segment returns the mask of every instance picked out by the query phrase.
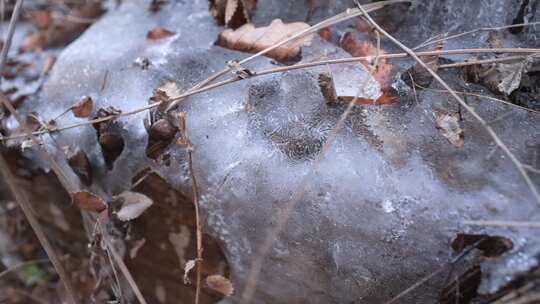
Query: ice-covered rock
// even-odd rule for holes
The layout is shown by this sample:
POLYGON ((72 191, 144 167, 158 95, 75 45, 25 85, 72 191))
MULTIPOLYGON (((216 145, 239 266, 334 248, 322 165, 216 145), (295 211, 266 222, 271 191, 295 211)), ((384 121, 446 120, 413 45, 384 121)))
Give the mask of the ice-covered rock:
MULTIPOLYGON (((326 155, 264 263, 255 297, 256 303, 377 303, 386 301, 425 275, 447 265, 452 257, 450 245, 458 232, 501 235, 513 240, 514 248, 487 267, 481 291, 488 294, 511 280, 513 272, 526 270, 537 262, 535 257, 540 251, 540 240, 533 231, 463 226, 462 221, 471 219, 540 220, 540 212, 525 184, 513 165, 469 114, 463 113, 462 126, 465 132, 465 145, 461 150, 450 145, 435 127, 435 113, 459 111, 451 96, 430 91, 418 92, 418 103, 410 96, 391 106, 378 107, 368 106, 355 108, 326 155)), ((189 97, 178 108, 185 112, 189 135, 194 147, 194 166, 200 185, 206 230, 219 241, 229 264, 237 300, 246 282, 246 278, 259 247, 309 170, 345 105, 327 105, 318 86, 318 74, 327 71, 326 66, 249 79, 189 97)), ((111 106, 124 112, 134 110, 147 104, 155 89, 166 81, 174 81, 184 90, 223 68, 228 60, 245 58, 246 54, 221 48, 214 44, 221 29, 214 24, 207 8, 207 0, 170 2, 158 13, 150 13, 142 3, 129 1, 108 13, 76 41, 63 51, 39 97, 23 106, 22 111, 34 111, 45 121, 55 117, 87 94, 94 100, 94 110, 111 106), (156 41, 146 40, 146 33, 157 25, 177 33, 173 37, 156 41)), ((169 162, 148 159, 145 153, 148 137, 143 121, 149 114, 143 112, 117 120, 117 125, 126 145, 110 171, 105 164, 95 130, 90 124, 53 135, 57 142, 77 146, 87 153, 94 170, 93 190, 114 195, 130 189, 133 176, 150 166, 173 186, 190 196, 190 182, 183 148, 172 143, 163 154, 170 156, 169 162)), ((471 99, 470 103, 488 122, 509 111, 510 116, 493 124, 497 132, 524 163, 539 164, 540 117, 532 113, 494 102, 471 99)), ((356 92, 363 87, 364 97, 372 97, 378 86, 359 64, 331 66, 338 91, 356 92)), ((345 52, 315 37, 312 46, 303 49, 303 61, 348 56, 345 52)), ((444 284, 444 278, 437 278, 405 300, 411 303, 432 303, 444 284)), ((252 71, 276 66, 270 58, 260 58, 247 65, 252 71)), ((48 147, 69 172, 62 153, 48 140, 48 147)), ((78 118, 65 115, 56 122, 59 126, 80 122, 78 118)), ((267 12, 281 18, 282 10, 267 12)), ((296 8, 304 1, 295 1, 296 8)))

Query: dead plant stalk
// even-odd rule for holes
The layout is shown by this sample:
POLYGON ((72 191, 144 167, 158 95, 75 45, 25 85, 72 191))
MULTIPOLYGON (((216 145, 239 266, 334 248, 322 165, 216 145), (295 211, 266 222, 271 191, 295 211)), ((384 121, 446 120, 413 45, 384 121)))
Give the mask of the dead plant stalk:
MULTIPOLYGON (((377 56, 368 56, 344 58, 327 60, 316 61, 308 63, 304 63, 258 71, 252 71, 252 75, 247 78, 232 77, 222 81, 211 84, 207 84, 203 86, 197 85, 191 89, 182 94, 171 102, 179 102, 188 97, 240 81, 247 80, 255 77, 294 70, 302 69, 331 64, 343 64, 363 61, 374 62, 375 58, 384 59, 401 59, 410 56, 406 53, 397 53, 393 54, 380 54, 377 56)), ((157 107, 162 103, 156 102, 131 111, 124 112, 117 115, 112 115, 59 127, 50 127, 43 130, 6 137, 0 137, 0 141, 27 137, 31 135, 39 135, 49 133, 55 133, 70 129, 131 116, 157 107)), ((462 49, 420 52, 416 53, 421 56, 438 55, 467 54, 486 53, 522 53, 535 54, 540 53, 540 49, 501 48, 501 49, 477 48, 473 49, 462 49)), ((484 61, 473 61, 464 65, 481 64, 484 61)), ((205 82, 210 82, 208 78, 205 82)), ((514 58, 507 60, 516 60, 514 58)))
POLYGON ((195 304, 198 304, 200 300, 202 273, 203 252, 202 239, 202 227, 200 217, 200 194, 193 166, 193 147, 189 139, 186 124, 185 115, 182 111, 177 115, 178 119, 179 127, 181 133, 181 137, 179 144, 185 147, 187 155, 188 169, 191 181, 193 200, 193 204, 195 209, 196 229, 196 246, 197 250, 196 267, 196 289, 195 304))

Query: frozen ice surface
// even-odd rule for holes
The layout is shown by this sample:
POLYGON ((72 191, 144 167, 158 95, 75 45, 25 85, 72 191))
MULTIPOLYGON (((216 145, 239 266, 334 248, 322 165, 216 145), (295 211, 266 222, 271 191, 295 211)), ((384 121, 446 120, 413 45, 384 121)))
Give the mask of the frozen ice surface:
MULTIPOLYGON (((533 265, 540 250, 540 240, 534 231, 470 227, 460 224, 465 219, 540 220, 540 212, 525 184, 509 160, 500 152, 470 115, 464 113, 465 148, 455 149, 436 131, 434 112, 458 110, 451 97, 431 92, 419 92, 419 104, 406 99, 392 106, 355 108, 324 159, 287 225, 270 252, 262 270, 256 295, 256 303, 292 303, 307 302, 334 303, 378 303, 389 299, 426 274, 445 266, 452 256, 450 244, 457 232, 486 233, 508 237, 514 242, 514 249, 500 258, 484 265, 485 274, 481 292, 491 292, 506 283, 488 273, 504 273, 506 278, 533 265)), ((326 71, 326 66, 265 76, 239 82, 190 97, 181 103, 180 110, 185 111, 190 138, 194 145, 194 166, 200 185, 207 230, 220 241, 230 266, 234 285, 238 297, 258 247, 311 166, 323 143, 344 109, 343 105, 326 105, 317 83, 318 73, 326 71)), ((92 96, 96 108, 112 106, 125 112, 146 105, 154 90, 167 80, 173 80, 184 90, 223 68, 227 60, 244 58, 246 54, 220 48, 213 44, 219 32, 207 10, 207 0, 173 2, 156 14, 150 14, 140 2, 127 2, 105 16, 62 52, 39 98, 25 104, 25 109, 35 111, 45 120, 51 119, 72 105, 83 95, 92 96), (176 36, 160 41, 146 41, 146 33, 157 25, 176 32, 176 36), (151 62, 147 68, 140 67, 144 58, 151 62)), ((118 120, 126 146, 110 172, 106 169, 92 125, 76 128, 54 135, 58 142, 78 146, 87 153, 96 171, 93 190, 115 195, 130 187, 132 176, 150 165, 173 185, 189 195, 190 187, 183 149, 173 144, 165 153, 171 154, 171 166, 145 158, 148 136, 143 124, 146 112, 118 120)), ((493 125, 497 132, 524 163, 539 164, 540 118, 526 111, 487 101, 470 100, 471 104, 489 121, 510 110, 512 116, 493 125)), ((358 86, 373 88, 373 81, 359 64, 332 66, 338 92, 356 93, 358 86)), ((302 61, 347 56, 344 52, 316 38, 311 47, 304 48, 302 61)), ((429 284, 406 301, 417 303, 432 303, 441 287, 438 281, 429 284)), ((247 66, 254 70, 273 67, 273 60, 260 58, 247 66)), ((58 121, 59 126, 81 121, 68 115, 58 121)), ((420 5, 429 6, 439 2, 431 1, 420 5)), ((453 7, 457 1, 444 1, 453 7)), ((65 164, 59 152, 56 157, 65 164)))

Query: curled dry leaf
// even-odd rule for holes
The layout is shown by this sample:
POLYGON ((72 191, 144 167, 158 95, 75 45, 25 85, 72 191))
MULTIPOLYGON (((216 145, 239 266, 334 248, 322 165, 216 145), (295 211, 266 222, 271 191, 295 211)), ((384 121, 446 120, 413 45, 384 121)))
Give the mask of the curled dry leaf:
POLYGON ((233 286, 229 279, 226 278, 221 275, 216 274, 214 275, 207 276, 205 280, 208 287, 224 295, 225 296, 229 296, 233 294, 234 290, 233 286))
POLYGON ((71 194, 72 199, 72 203, 77 207, 81 209, 98 213, 104 211, 107 207, 105 201, 95 194, 85 191, 80 191, 71 194))
MULTIPOLYGON (((253 24, 246 24, 236 30, 227 29, 219 35, 218 43, 222 46, 230 49, 254 53, 260 51, 277 43, 303 30, 309 28, 308 24, 302 22, 284 23, 279 19, 275 19, 269 26, 263 27, 255 28, 253 24)), ((279 47, 266 54, 268 56, 278 60, 289 60, 298 58, 300 54, 302 46, 309 46, 314 35, 309 35, 279 47)))
POLYGON ((120 209, 116 214, 117 218, 122 221, 127 221, 132 220, 138 217, 147 209, 154 203, 150 198, 143 194, 129 191, 125 191, 115 197, 116 200, 119 200, 123 203, 120 209))
POLYGON ((154 95, 149 100, 154 103, 159 102, 161 103, 157 110, 164 112, 170 103, 174 100, 180 98, 182 91, 178 87, 174 81, 168 81, 155 90, 154 95))
POLYGON ((196 263, 196 260, 194 259, 187 261, 184 268, 184 274, 183 281, 184 279, 184 284, 190 284, 191 282, 189 278, 189 274, 191 270, 195 267, 196 263))
POLYGON ((124 221, 129 221, 138 218, 147 209, 151 207, 154 202, 147 196, 141 193, 133 192, 129 191, 125 191, 114 197, 116 200, 120 200, 122 203, 122 205, 116 214, 119 220, 124 221))
POLYGON ((93 108, 93 101, 91 97, 87 96, 83 96, 71 109, 75 117, 82 118, 90 116, 93 108))
POLYGON ((448 114, 442 113, 436 113, 436 127, 440 130, 442 135, 447 138, 450 143, 456 147, 461 148, 464 144, 464 133, 460 125, 460 117, 459 113, 448 114))
POLYGON ((123 139, 121 135, 113 131, 109 131, 111 132, 106 132, 101 134, 98 140, 101 147, 105 162, 109 170, 112 170, 114 162, 120 155, 124 149, 125 144, 123 139))
POLYGON ((176 33, 172 31, 170 31, 164 28, 160 27, 155 27, 147 33, 146 39, 151 40, 159 40, 167 38, 175 35, 176 33))
POLYGON ((210 12, 213 17, 218 25, 226 26, 226 27, 235 29, 245 24, 250 22, 250 16, 256 6, 256 0, 210 0, 210 12))
POLYGON ((88 186, 92 183, 92 168, 89 160, 85 152, 77 148, 73 149, 68 149, 66 157, 69 165, 75 173, 80 179, 82 183, 88 186))
POLYGON ((325 27, 327 28, 322 28, 322 29, 318 31, 319 36, 324 40, 327 41, 331 41, 332 39, 332 33, 330 29, 331 28, 325 27))
POLYGON ((527 73, 531 66, 534 60, 531 56, 524 60, 514 63, 494 63, 488 64, 467 66, 464 69, 465 78, 470 82, 482 84, 488 88, 493 92, 508 95, 520 87, 523 74, 527 73))
POLYGON ((62 46, 74 40, 104 12, 102 5, 102 1, 80 1, 69 6, 71 10, 63 12, 45 10, 30 12, 30 20, 36 27, 38 31, 31 34, 25 38, 20 49, 21 52, 28 52, 39 51, 46 48, 62 46))

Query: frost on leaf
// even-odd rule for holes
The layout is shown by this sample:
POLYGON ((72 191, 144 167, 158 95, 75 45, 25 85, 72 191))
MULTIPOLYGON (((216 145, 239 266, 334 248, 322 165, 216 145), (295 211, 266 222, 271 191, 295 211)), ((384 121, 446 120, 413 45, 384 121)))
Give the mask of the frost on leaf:
POLYGON ((176 33, 172 31, 167 30, 167 29, 160 27, 156 27, 154 28, 148 32, 146 38, 149 40, 159 40, 167 38, 175 35, 176 33))
POLYGON ((256 6, 256 0, 210 0, 210 12, 213 17, 218 25, 226 26, 226 27, 235 29, 245 24, 250 22, 250 17, 252 13, 256 6))
POLYGON ((207 276, 205 280, 208 287, 224 295, 225 296, 229 296, 233 294, 234 290, 233 286, 229 279, 226 278, 221 275, 216 274, 214 275, 207 276))
POLYGON ((115 197, 115 199, 120 200, 122 204, 119 211, 116 214, 117 218, 122 221, 127 221, 132 220, 138 217, 147 209, 154 203, 150 198, 143 194, 129 191, 125 191, 115 197))
POLYGON ((106 203, 97 195, 86 191, 76 192, 71 194, 72 199, 72 203, 77 207, 81 209, 98 213, 104 211, 107 207, 106 203))
POLYGON ((442 135, 447 138, 450 143, 456 147, 461 148, 464 144, 464 133, 460 125, 460 117, 459 113, 455 113, 451 114, 436 114, 436 127, 440 130, 442 135))
POLYGON ((196 263, 196 260, 194 259, 187 261, 184 268, 184 274, 183 281, 184 279, 184 284, 190 284, 191 282, 189 278, 189 274, 191 270, 195 267, 196 263))
POLYGON ((93 101, 91 97, 87 96, 83 96, 78 103, 74 105, 71 109, 72 112, 75 117, 82 118, 90 116, 93 106, 93 101))
MULTIPOLYGON (((254 53, 265 49, 276 44, 285 39, 299 32, 309 28, 308 24, 302 22, 284 23, 279 19, 275 19, 269 26, 263 27, 255 28, 253 24, 247 24, 235 30, 227 29, 219 35, 219 45, 230 49, 254 53)), ((266 55, 280 61, 297 59, 300 55, 302 46, 309 46, 314 35, 309 35, 281 46, 267 53, 266 55)))

